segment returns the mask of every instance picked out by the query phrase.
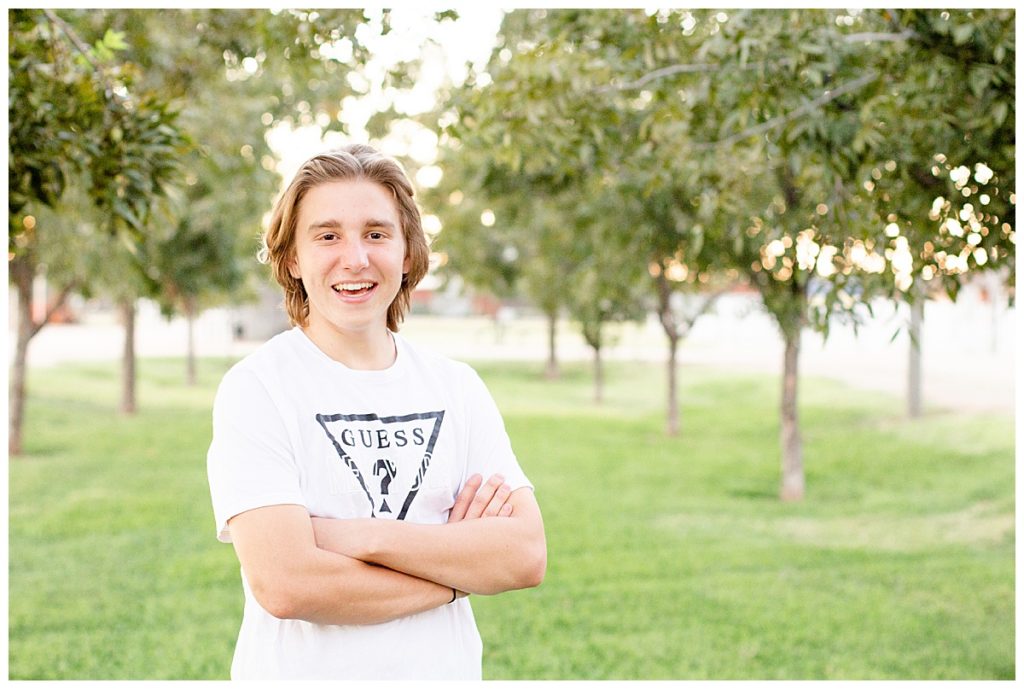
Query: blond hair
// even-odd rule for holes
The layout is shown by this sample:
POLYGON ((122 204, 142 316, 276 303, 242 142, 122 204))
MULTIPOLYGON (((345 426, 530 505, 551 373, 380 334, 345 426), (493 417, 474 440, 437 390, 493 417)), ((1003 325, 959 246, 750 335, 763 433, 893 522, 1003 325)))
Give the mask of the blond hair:
POLYGON ((412 291, 427 273, 429 260, 429 248, 422 228, 420 214, 413 198, 414 190, 401 165, 395 160, 364 144, 352 144, 311 157, 302 165, 273 208, 270 224, 263 236, 263 245, 260 251, 260 261, 271 266, 274 277, 284 290, 285 307, 291 323, 300 326, 308 325, 309 299, 301 280, 292 276, 289 268, 295 257, 295 236, 301 202, 308 191, 317 185, 344 180, 365 180, 377 183, 389 190, 395 200, 405 243, 405 254, 409 261, 409 271, 403 275, 401 286, 387 313, 387 329, 396 332, 410 307, 412 291))

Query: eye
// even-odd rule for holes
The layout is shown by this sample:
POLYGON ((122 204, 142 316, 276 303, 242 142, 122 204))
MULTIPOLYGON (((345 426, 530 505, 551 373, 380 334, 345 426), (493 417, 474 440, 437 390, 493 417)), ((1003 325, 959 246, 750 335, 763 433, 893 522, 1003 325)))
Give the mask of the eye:
POLYGON ((320 236, 320 239, 324 241, 332 241, 337 238, 337 234, 333 232, 326 232, 320 236))
POLYGON ((385 236, 382 232, 378 231, 371 231, 368 235, 370 239, 375 240, 381 240, 385 238, 385 236))

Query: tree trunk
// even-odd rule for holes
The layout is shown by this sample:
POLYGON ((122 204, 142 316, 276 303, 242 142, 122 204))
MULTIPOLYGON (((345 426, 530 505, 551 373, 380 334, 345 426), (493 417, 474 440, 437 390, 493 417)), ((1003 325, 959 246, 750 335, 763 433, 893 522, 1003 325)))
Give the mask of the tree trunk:
POLYGON ((781 406, 782 481, 780 496, 783 501, 798 501, 803 499, 805 491, 805 483, 802 456, 802 444, 799 429, 797 401, 798 385, 798 369, 801 329, 797 327, 794 331, 785 335, 784 367, 781 406))
POLYGON ((923 319, 924 303, 925 295, 919 291, 910 307, 908 379, 907 410, 909 418, 916 418, 921 415, 922 405, 921 346, 921 328, 923 319))
POLYGON ((547 313, 548 327, 548 358, 545 375, 549 379, 557 379, 560 375, 556 350, 557 326, 557 309, 547 313))
POLYGON ((62 288, 55 300, 44 311, 41 319, 37 324, 33 319, 32 308, 37 264, 30 254, 22 254, 9 261, 9 272, 18 292, 18 328, 9 399, 9 455, 14 456, 22 453, 23 445, 23 430, 27 392, 26 388, 27 370, 27 350, 30 341, 46 324, 57 310, 63 306, 67 298, 75 288, 76 283, 72 281, 62 288))
POLYGON ((133 300, 128 299, 122 302, 120 306, 125 331, 122 361, 122 389, 121 412, 130 415, 136 413, 136 376, 135 337, 135 326, 136 306, 133 300))
POLYGON ((663 272, 659 272, 655 279, 658 297, 658 313, 660 321, 669 343, 669 352, 667 364, 668 397, 666 412, 666 434, 671 437, 677 436, 680 431, 677 384, 677 355, 678 345, 681 338, 680 328, 672 312, 671 303, 671 289, 663 272))
POLYGON ((671 437, 679 436, 680 426, 677 383, 677 351, 680 338, 677 334, 667 333, 669 341, 669 353, 667 365, 668 383, 668 394, 666 424, 666 434, 671 437))
POLYGON ((602 358, 601 357, 601 347, 592 347, 594 354, 594 402, 600 405, 603 401, 604 374, 602 358))
POLYGON ((26 395, 27 356, 28 345, 33 333, 33 326, 31 310, 32 303, 34 270, 32 266, 23 260, 15 259, 9 263, 9 270, 18 292, 18 324, 16 345, 10 389, 9 442, 9 456, 21 455, 26 395))
POLYGON ((194 330, 196 315, 196 308, 194 299, 187 299, 185 305, 185 313, 187 325, 187 342, 186 365, 186 383, 190 386, 195 386, 197 382, 197 373, 195 345, 194 330))

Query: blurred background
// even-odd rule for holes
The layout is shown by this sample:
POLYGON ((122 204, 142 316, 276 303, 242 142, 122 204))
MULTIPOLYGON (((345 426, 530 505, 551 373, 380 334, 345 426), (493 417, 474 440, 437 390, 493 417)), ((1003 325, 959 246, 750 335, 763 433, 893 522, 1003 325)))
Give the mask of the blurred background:
POLYGON ((431 271, 416 292, 403 335, 476 366, 495 395, 546 517, 551 565, 542 588, 474 602, 485 643, 485 677, 495 679, 949 679, 1014 677, 1015 414, 1015 16, 1013 10, 516 10, 409 8, 391 10, 9 10, 9 676, 14 679, 225 678, 241 612, 237 564, 230 548, 216 544, 204 476, 210 405, 226 368, 288 325, 279 290, 255 256, 273 200, 305 158, 343 142, 366 141, 401 161, 415 183, 431 248, 431 271))

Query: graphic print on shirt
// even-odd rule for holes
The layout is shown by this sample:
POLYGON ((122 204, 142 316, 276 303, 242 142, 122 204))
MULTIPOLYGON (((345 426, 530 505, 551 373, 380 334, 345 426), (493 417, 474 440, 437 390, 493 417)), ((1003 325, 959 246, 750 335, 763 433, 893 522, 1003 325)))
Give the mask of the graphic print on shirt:
POLYGON ((422 486, 425 475, 428 471, 445 413, 441 410, 397 416, 379 416, 375 414, 317 414, 316 419, 327 435, 340 459, 351 473, 369 501, 372 516, 403 520, 422 486))

